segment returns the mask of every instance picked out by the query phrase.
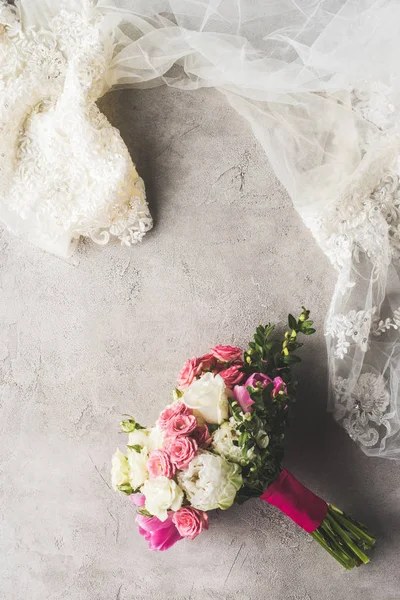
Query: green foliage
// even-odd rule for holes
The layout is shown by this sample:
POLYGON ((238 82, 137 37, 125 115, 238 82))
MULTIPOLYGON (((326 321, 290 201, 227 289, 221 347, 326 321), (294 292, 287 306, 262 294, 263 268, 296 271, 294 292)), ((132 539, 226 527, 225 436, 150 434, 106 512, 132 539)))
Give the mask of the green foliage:
POLYGON ((255 373, 262 373, 272 380, 278 376, 282 379, 287 390, 273 395, 273 382, 262 389, 261 385, 246 388, 254 402, 251 412, 244 415, 239 405, 233 398, 230 402, 231 412, 236 422, 236 428, 239 434, 238 444, 242 449, 243 457, 253 455, 248 465, 244 467, 242 472, 244 484, 237 496, 237 501, 242 502, 251 497, 259 497, 280 473, 284 452, 284 437, 291 406, 295 400, 296 381, 292 378, 292 366, 302 360, 294 353, 303 345, 298 341, 298 334, 309 335, 315 332, 309 319, 309 312, 303 306, 303 311, 297 320, 292 314, 288 318, 289 328, 280 339, 272 338, 275 327, 269 324, 257 328, 253 341, 249 343, 249 349, 244 356, 245 364, 243 371, 249 376, 255 373), (269 443, 263 448, 259 438, 266 440, 264 433, 268 435, 269 443))

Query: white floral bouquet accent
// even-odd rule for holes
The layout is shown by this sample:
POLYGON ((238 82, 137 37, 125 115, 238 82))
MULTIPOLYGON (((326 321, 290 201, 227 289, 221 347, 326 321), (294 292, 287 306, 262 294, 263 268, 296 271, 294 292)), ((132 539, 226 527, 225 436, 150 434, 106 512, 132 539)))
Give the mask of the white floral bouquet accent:
POLYGON ((280 340, 272 339, 274 325, 259 326, 247 352, 238 347, 218 345, 201 357, 189 359, 180 374, 173 395, 173 402, 164 409, 153 427, 146 429, 129 416, 121 424, 121 430, 129 436, 125 455, 117 449, 112 461, 112 484, 114 488, 128 495, 139 510, 136 519, 140 532, 153 550, 166 550, 183 538, 193 539, 208 527, 208 512, 215 509, 227 510, 234 503, 257 497, 279 508, 313 537, 347 569, 369 561, 363 551, 372 547, 375 541, 366 528, 308 490, 282 467, 284 433, 290 407, 294 401, 296 383, 292 378, 292 366, 301 360, 293 352, 302 345, 296 340, 299 334, 314 334, 308 311, 304 309, 298 320, 289 314, 289 329, 280 340))

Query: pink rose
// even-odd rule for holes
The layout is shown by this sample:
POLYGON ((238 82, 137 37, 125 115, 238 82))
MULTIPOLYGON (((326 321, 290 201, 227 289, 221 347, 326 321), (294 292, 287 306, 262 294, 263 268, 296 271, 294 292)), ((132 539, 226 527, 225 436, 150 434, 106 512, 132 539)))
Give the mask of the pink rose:
POLYGON ((193 415, 179 414, 173 418, 169 421, 166 429, 166 433, 167 437, 182 436, 187 436, 191 434, 197 426, 197 418, 193 415))
POLYGON ((212 355, 218 360, 222 362, 233 362, 241 359, 242 355, 242 349, 238 347, 218 345, 211 349, 212 355))
POLYGON ((211 435, 206 424, 198 425, 191 435, 191 436, 196 442, 199 448, 205 448, 209 446, 212 440, 211 435))
POLYGON ((150 478, 155 478, 160 476, 164 476, 170 479, 174 476, 175 472, 175 466, 171 462, 169 454, 165 450, 161 449, 157 449, 150 452, 149 458, 148 458, 146 466, 149 473, 150 478))
POLYGON ((278 395, 281 390, 285 393, 287 392, 287 388, 285 383, 281 377, 275 377, 273 381, 274 386, 273 389, 272 395, 274 398, 278 395))
POLYGON ((243 386, 238 386, 234 387, 233 392, 234 398, 240 405, 244 413, 251 412, 254 402, 251 398, 249 392, 247 391, 247 387, 257 388, 259 386, 256 384, 261 384, 261 387, 265 387, 272 382, 271 378, 263 374, 259 373, 255 373, 250 376, 246 381, 243 386))
POLYGON ((164 430, 167 428, 169 422, 177 416, 180 415, 191 415, 193 411, 184 404, 185 403, 180 402, 176 402, 163 410, 159 416, 158 423, 161 429, 164 430))
POLYGON ((168 438, 165 448, 169 453, 171 462, 179 469, 182 470, 186 469, 197 453, 198 447, 195 440, 187 437, 177 437, 173 438, 168 438))
POLYGON ((143 494, 139 493, 137 493, 129 495, 129 498, 133 503, 134 504, 139 507, 143 507, 145 504, 145 497, 143 494))
POLYGON ((226 386, 232 389, 236 385, 242 382, 246 375, 246 374, 240 371, 242 364, 235 364, 226 369, 219 372, 219 374, 224 380, 226 386))
POLYGON ((216 361, 216 359, 213 354, 209 353, 206 353, 197 359, 201 367, 202 372, 206 371, 210 371, 214 368, 216 361))
POLYGON ((172 519, 178 531, 181 536, 192 540, 204 530, 208 530, 208 516, 206 512, 189 507, 183 507, 174 513, 172 519))
POLYGON ((148 541, 148 545, 151 550, 160 551, 164 551, 169 549, 177 542, 184 537, 179 533, 177 528, 173 522, 173 518, 172 513, 169 513, 167 520, 163 522, 156 517, 146 517, 142 515, 137 515, 136 520, 139 527, 139 533, 148 541))
POLYGON ((185 388, 189 386, 193 382, 195 378, 201 374, 202 370, 201 360, 194 357, 189 359, 188 359, 185 365, 181 371, 178 377, 178 387, 185 388))

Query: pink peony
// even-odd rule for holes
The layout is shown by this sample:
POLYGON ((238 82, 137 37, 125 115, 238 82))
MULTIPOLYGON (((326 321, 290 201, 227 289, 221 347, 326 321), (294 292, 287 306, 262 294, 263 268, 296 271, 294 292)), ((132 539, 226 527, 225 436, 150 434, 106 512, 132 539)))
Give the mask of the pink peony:
POLYGON ((141 515, 137 515, 136 520, 139 527, 139 533, 148 541, 148 545, 151 550, 160 551, 166 551, 184 537, 179 532, 173 521, 172 513, 169 513, 167 520, 163 522, 156 517, 148 517, 141 515))
POLYGON ((181 536, 192 540, 204 530, 208 530, 208 516, 206 512, 189 507, 183 507, 174 513, 172 519, 178 531, 181 536))
POLYGON ((143 507, 145 504, 145 497, 143 494, 139 493, 134 493, 129 496, 129 498, 133 503, 134 504, 139 507, 143 507))
POLYGON ((191 435, 191 436, 196 442, 199 448, 205 448, 209 446, 212 440, 212 437, 210 433, 206 424, 198 425, 191 435))
POLYGON ((287 388, 285 383, 281 377, 275 377, 273 381, 274 386, 272 394, 274 398, 278 395, 281 390, 285 393, 287 392, 287 388))
POLYGON ((191 434, 197 426, 197 420, 195 416, 191 414, 187 415, 185 414, 181 414, 176 416, 169 421, 166 429, 166 433, 167 437, 182 436, 187 436, 191 434))
POLYGON ((219 372, 219 374, 224 380, 226 386, 232 389, 236 385, 240 384, 246 376, 246 374, 240 371, 242 364, 235 364, 226 369, 219 372))
POLYGON ((180 415, 191 415, 193 411, 184 404, 185 403, 180 402, 176 402, 163 410, 159 416, 158 423, 161 429, 164 430, 167 428, 169 422, 177 416, 180 415))
POLYGON ((187 437, 176 437, 174 438, 169 438, 166 443, 165 448, 169 453, 171 462, 177 467, 177 469, 183 470, 187 468, 189 464, 197 454, 198 447, 195 440, 187 437))
POLYGON ((183 388, 190 386, 194 379, 200 375, 202 371, 202 367, 201 360, 194 357, 189 359, 188 359, 185 365, 181 371, 178 377, 178 387, 183 388))
POLYGON ((241 360, 242 354, 242 349, 238 347, 218 345, 211 349, 212 355, 218 360, 222 362, 233 362, 237 360, 241 360))
POLYGON ((263 374, 259 373, 255 373, 250 376, 246 381, 243 386, 236 386, 233 391, 234 398, 240 405, 244 413, 251 412, 254 402, 251 398, 247 388, 249 386, 254 388, 258 387, 259 382, 263 388, 272 382, 271 378, 263 374))
POLYGON ((150 478, 155 478, 160 476, 164 476, 170 479, 174 476, 175 472, 175 467, 171 462, 169 454, 165 450, 161 449, 157 449, 150 452, 149 458, 148 458, 146 466, 149 473, 150 478))

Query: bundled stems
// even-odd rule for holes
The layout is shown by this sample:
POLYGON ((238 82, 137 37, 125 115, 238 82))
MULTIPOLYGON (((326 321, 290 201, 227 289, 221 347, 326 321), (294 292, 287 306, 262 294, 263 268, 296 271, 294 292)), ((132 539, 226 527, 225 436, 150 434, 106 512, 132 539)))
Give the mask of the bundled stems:
POLYGON ((329 504, 327 515, 319 527, 311 533, 312 537, 332 555, 345 569, 349 570, 356 566, 368 563, 370 558, 363 551, 373 549, 376 540, 369 534, 365 526, 349 517, 336 507, 329 504))

